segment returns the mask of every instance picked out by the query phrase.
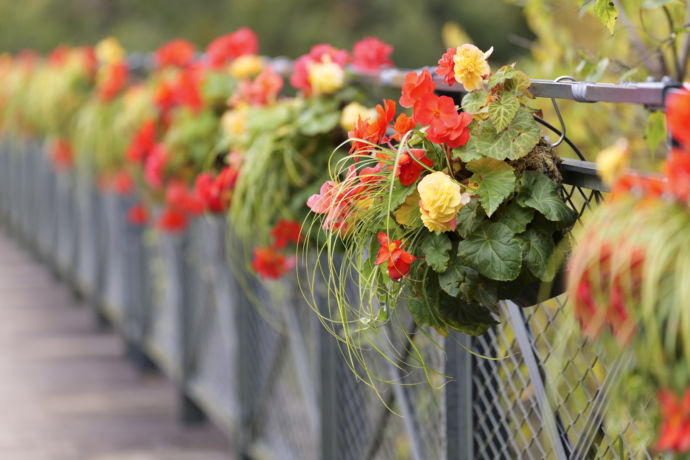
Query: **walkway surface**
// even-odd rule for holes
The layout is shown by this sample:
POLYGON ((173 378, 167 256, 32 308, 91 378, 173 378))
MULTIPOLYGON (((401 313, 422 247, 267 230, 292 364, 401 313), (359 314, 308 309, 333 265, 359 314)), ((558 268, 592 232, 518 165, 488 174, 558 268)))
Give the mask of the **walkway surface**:
POLYGON ((228 444, 224 435, 210 424, 186 428, 177 422, 176 396, 172 384, 159 374, 142 375, 124 359, 122 341, 112 332, 99 330, 89 307, 74 300, 66 286, 55 281, 50 272, 0 230, 0 460, 213 460, 230 458, 228 444))

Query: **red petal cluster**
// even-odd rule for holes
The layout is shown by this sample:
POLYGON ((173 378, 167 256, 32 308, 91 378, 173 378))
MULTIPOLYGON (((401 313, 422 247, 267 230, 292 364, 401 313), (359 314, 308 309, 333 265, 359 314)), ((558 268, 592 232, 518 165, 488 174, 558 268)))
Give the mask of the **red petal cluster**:
POLYGON ((351 166, 344 181, 337 184, 332 181, 325 182, 321 187, 319 194, 312 195, 307 201, 307 205, 314 213, 321 214, 327 214, 322 227, 326 230, 344 231, 348 229, 348 222, 357 201, 361 200, 367 189, 367 185, 361 183, 358 178, 357 172, 354 166, 351 166))
POLYGON ((74 156, 72 148, 68 140, 60 138, 53 142, 51 149, 51 158, 56 169, 63 170, 71 168, 73 165, 73 158, 74 156))
POLYGON ((144 121, 135 134, 128 147, 126 156, 128 160, 135 163, 144 163, 155 146, 156 134, 156 124, 154 120, 149 119, 144 121))
POLYGON ((276 249, 281 249, 286 247, 290 243, 298 243, 302 241, 300 224, 297 222, 285 219, 280 219, 274 228, 272 229, 270 234, 273 239, 273 247, 276 249))
POLYGON ((283 254, 279 252, 273 247, 259 247, 254 249, 253 254, 252 267, 262 278, 271 279, 275 279, 279 278, 287 272, 294 268, 296 261, 294 257, 287 257, 283 254))
POLYGON ((167 151, 162 144, 156 144, 153 148, 149 156, 146 158, 144 176, 148 185, 155 189, 160 189, 163 185, 163 179, 164 169, 167 161, 168 155, 167 151))
POLYGON ((435 87, 431 73, 425 69, 421 73, 409 72, 406 76, 402 88, 402 94, 399 102, 401 106, 408 108, 412 107, 424 96, 428 94, 433 94, 435 87))
POLYGON ((612 268, 613 250, 608 243, 597 244, 594 240, 583 239, 583 244, 588 245, 599 255, 599 259, 590 267, 585 269, 576 284, 576 292, 574 301, 575 315, 585 333, 592 338, 598 337, 605 324, 609 327, 618 341, 624 345, 631 339, 635 331, 635 326, 626 303, 626 299, 639 295, 644 259, 644 254, 641 250, 619 249, 630 254, 627 266, 617 266, 614 272, 612 268), (601 303, 598 299, 607 298, 608 303, 601 303))
POLYGON ((667 102, 667 119, 669 129, 673 138, 682 144, 690 147, 690 91, 685 90, 679 93, 675 93, 669 94, 667 102))
POLYGON ((209 67, 218 68, 236 58, 248 54, 254 54, 258 53, 259 47, 258 38, 252 30, 246 27, 243 27, 232 33, 218 38, 211 42, 206 50, 209 67))
POLYGON ((457 52, 457 48, 448 48, 446 52, 442 56, 435 71, 438 75, 443 77, 445 83, 452 86, 455 82, 454 57, 457 52))
POLYGON ((185 230, 187 225, 187 217, 181 212, 175 209, 169 208, 165 208, 158 217, 157 224, 157 228, 162 231, 170 233, 179 233, 185 230))
POLYGON ((661 408, 662 423, 660 435, 655 447, 659 451, 671 451, 675 453, 687 453, 690 449, 690 388, 687 388, 684 393, 682 399, 678 397, 674 391, 669 389, 660 390, 658 397, 661 408))
POLYGON ((204 212, 204 203, 199 197, 182 182, 177 180, 174 180, 169 183, 166 190, 166 202, 169 208, 176 210, 188 216, 196 216, 204 212))
POLYGON ((399 280, 409 272, 411 263, 417 259, 412 255, 404 250, 404 244, 399 240, 390 241, 386 233, 380 232, 378 235, 378 240, 381 245, 375 263, 376 265, 380 265, 385 262, 388 262, 388 269, 389 275, 392 280, 399 280))
POLYGON ((260 74, 256 76, 253 81, 243 80, 240 84, 236 93, 232 99, 232 104, 235 105, 241 101, 254 106, 263 106, 274 102, 283 86, 283 79, 270 66, 264 68, 260 74))
POLYGON ((226 211, 230 205, 232 194, 238 175, 238 170, 231 166, 227 166, 215 177, 210 173, 202 173, 198 175, 195 184, 195 190, 196 194, 203 202, 208 210, 214 213, 221 213, 226 211))
POLYGON ((393 63, 390 58, 393 51, 393 47, 374 37, 367 37, 354 44, 352 55, 353 59, 352 66, 358 70, 369 71, 376 71, 385 67, 392 67, 393 63))
POLYGON ((425 149, 411 149, 412 157, 406 152, 401 154, 398 160, 398 169, 396 173, 402 185, 409 186, 415 183, 424 169, 424 165, 431 167, 433 166, 433 161, 425 156, 425 149))
POLYGON ((101 102, 107 102, 113 99, 124 87, 127 82, 129 74, 129 68, 125 62, 120 62, 110 65, 106 69, 106 77, 99 85, 98 90, 98 97, 101 102))
POLYGON ((135 225, 143 225, 147 223, 149 219, 149 214, 147 208, 142 204, 136 204, 129 209, 127 214, 127 218, 129 223, 135 225))
POLYGON ((159 48, 155 54, 156 67, 160 68, 169 66, 174 67, 187 67, 192 61, 195 54, 195 48, 194 44, 186 40, 181 39, 177 39, 169 42, 159 48))

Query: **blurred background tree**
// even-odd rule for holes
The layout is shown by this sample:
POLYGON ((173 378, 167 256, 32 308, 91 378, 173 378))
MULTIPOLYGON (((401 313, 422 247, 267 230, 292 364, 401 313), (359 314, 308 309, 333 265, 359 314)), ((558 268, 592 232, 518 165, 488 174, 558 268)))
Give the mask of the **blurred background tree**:
POLYGON ((259 36, 262 54, 295 57, 308 51, 314 43, 329 42, 336 46, 350 48, 354 42, 368 35, 377 36, 395 47, 394 61, 400 66, 411 67, 435 64, 444 48, 442 29, 447 22, 457 23, 469 36, 476 45, 484 49, 494 45, 496 61, 506 62, 527 51, 524 46, 532 38, 520 8, 498 0, 470 1, 424 0, 132 0, 34 0, 12 1, 0 1, 0 50, 15 52, 23 48, 32 48, 45 53, 59 44, 77 45, 94 43, 104 36, 114 35, 130 50, 152 50, 167 40, 184 37, 203 47, 214 38, 246 25, 255 30, 259 36))

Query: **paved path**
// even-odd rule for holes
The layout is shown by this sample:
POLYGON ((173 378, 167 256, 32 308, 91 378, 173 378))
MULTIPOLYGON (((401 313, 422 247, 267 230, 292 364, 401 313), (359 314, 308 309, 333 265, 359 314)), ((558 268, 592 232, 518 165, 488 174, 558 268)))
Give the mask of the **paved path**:
POLYGON ((112 332, 99 331, 89 307, 75 301, 65 286, 56 282, 47 269, 36 262, 0 230, 0 460, 213 460, 229 458, 229 447, 224 435, 208 423, 194 428, 177 424, 175 391, 170 382, 158 374, 141 375, 124 359, 122 341, 112 332))

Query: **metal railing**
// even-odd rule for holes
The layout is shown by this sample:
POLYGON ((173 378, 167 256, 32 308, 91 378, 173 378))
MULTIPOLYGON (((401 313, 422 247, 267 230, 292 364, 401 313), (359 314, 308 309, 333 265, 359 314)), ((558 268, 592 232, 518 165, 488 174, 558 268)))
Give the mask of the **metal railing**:
MULTIPOLYGON (((581 452, 617 457, 623 445, 627 456, 641 452, 627 441, 627 434, 609 433, 600 420, 605 401, 606 379, 616 361, 590 344, 577 344, 561 370, 570 375, 568 392, 547 396, 552 377, 545 372, 565 304, 561 297, 525 310, 510 302, 502 302, 502 323, 478 339, 452 334, 450 338, 435 337, 444 348, 434 346, 420 333, 414 338, 428 361, 451 379, 439 390, 425 386, 384 385, 379 391, 390 412, 371 389, 357 381, 341 356, 337 344, 302 301, 293 279, 271 287, 280 291, 278 296, 254 280, 226 261, 242 251, 223 218, 199 217, 183 235, 165 235, 126 223, 126 213, 132 199, 99 192, 84 174, 54 172, 40 142, 3 140, 0 150, 0 210, 3 224, 92 304, 98 316, 118 328, 127 343, 130 356, 143 368, 158 367, 178 383, 182 419, 190 422, 209 415, 234 438, 236 450, 246 458, 345 459, 583 458, 581 452), (482 354, 503 358, 491 361, 473 357, 460 344, 482 354), (255 308, 247 297, 247 287, 265 308, 255 308)), ((590 163, 564 161, 564 199, 581 213, 598 199, 600 186, 590 163), (594 190, 582 188, 581 184, 594 184, 594 190)), ((412 384, 415 375, 390 372, 391 380, 412 384)), ((373 362, 379 371, 388 372, 385 362, 373 362)))
MULTIPOLYGON (((242 260, 243 249, 222 217, 196 218, 183 235, 167 235, 127 223, 126 214, 132 198, 99 192, 87 174, 54 172, 41 141, 0 139, 0 222, 91 304, 100 322, 111 322, 123 335, 130 357, 143 369, 158 368, 175 380, 179 389, 181 419, 190 423, 209 416, 233 438, 235 450, 241 458, 320 459, 407 459, 618 458, 651 457, 637 437, 634 421, 615 433, 602 422, 610 383, 623 364, 591 343, 571 343, 566 362, 554 363, 553 348, 567 308, 563 295, 524 310, 511 301, 501 301, 501 323, 477 339, 452 333, 448 338, 434 337, 438 348, 423 334, 415 334, 415 342, 431 366, 444 371, 436 377, 439 390, 423 385, 382 385, 378 395, 354 377, 341 355, 337 342, 324 330, 304 302, 294 280, 287 279, 268 288, 244 272, 242 260), (468 353, 465 348, 500 359, 485 360, 468 353), (557 376, 564 376, 564 385, 553 386, 557 376), (259 299, 258 309, 249 298, 259 299)), ((668 82, 610 86, 577 82, 536 82, 532 91, 539 96, 591 101, 633 102, 660 108, 667 90, 677 85, 668 82)), ((563 160, 560 167, 563 176, 562 197, 581 216, 599 200, 604 189, 593 164, 580 160, 563 160)), ((408 374, 374 360, 372 365, 381 373, 402 384, 420 381, 412 370, 408 374)), ((403 71, 393 70, 378 77, 382 84, 398 84, 403 71)))

